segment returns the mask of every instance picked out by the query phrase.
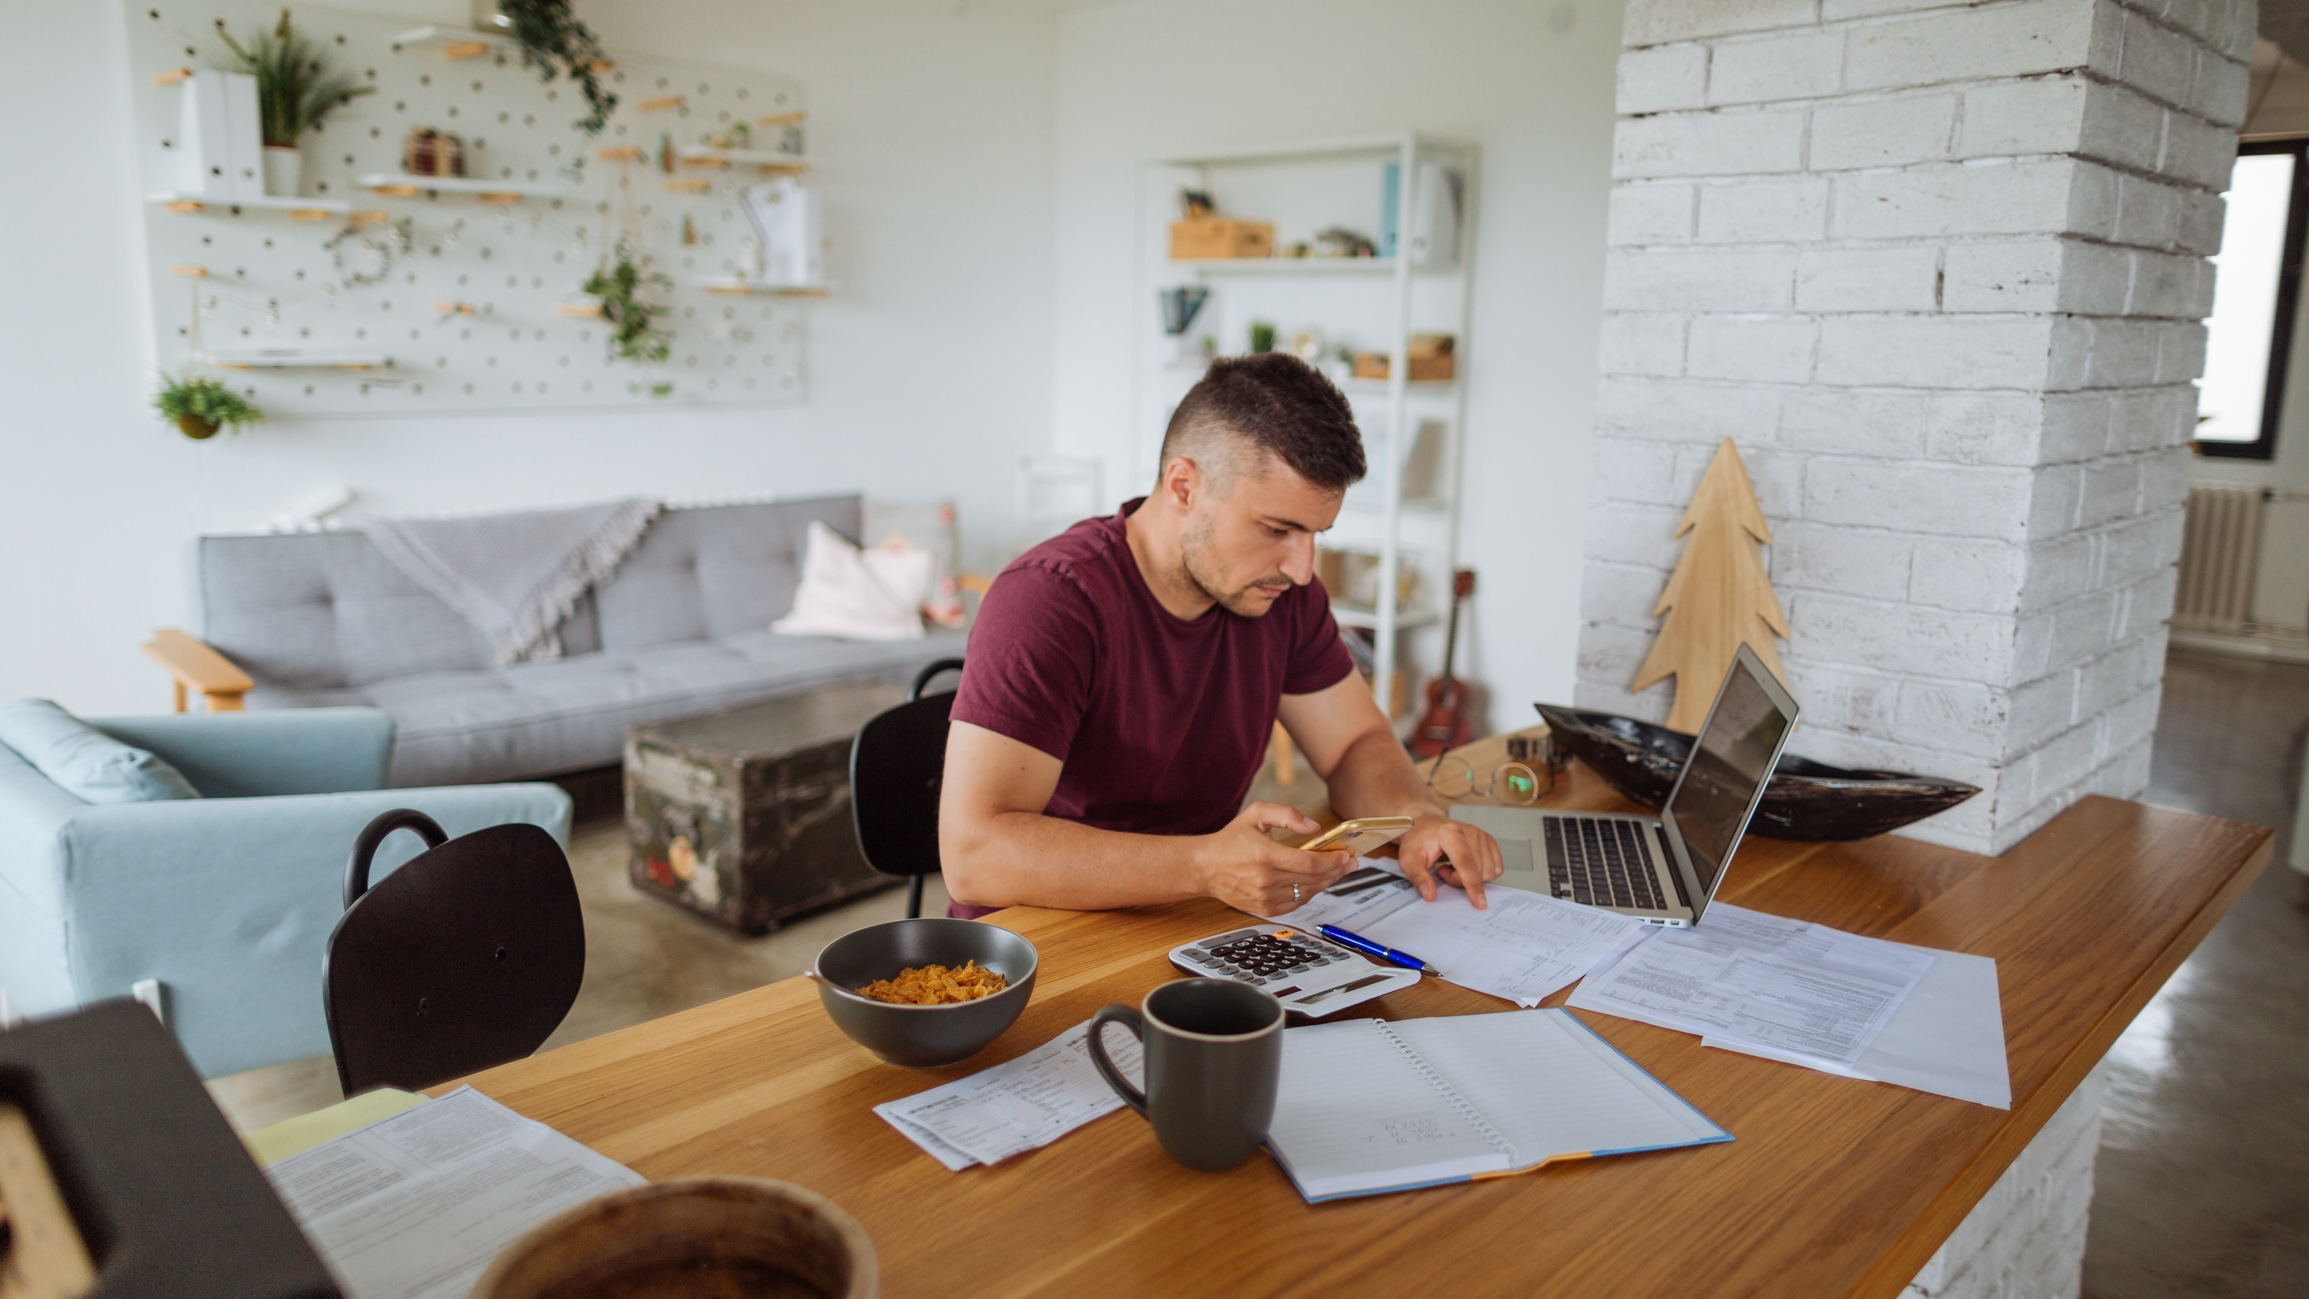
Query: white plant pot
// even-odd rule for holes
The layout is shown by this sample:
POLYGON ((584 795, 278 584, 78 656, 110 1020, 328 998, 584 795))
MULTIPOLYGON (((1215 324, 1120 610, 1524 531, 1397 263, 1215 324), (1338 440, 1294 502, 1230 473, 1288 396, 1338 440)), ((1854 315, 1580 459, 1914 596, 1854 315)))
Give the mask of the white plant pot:
POLYGON ((276 197, 293 197, 298 195, 301 179, 302 150, 293 147, 265 146, 263 150, 264 180, 265 194, 276 197))

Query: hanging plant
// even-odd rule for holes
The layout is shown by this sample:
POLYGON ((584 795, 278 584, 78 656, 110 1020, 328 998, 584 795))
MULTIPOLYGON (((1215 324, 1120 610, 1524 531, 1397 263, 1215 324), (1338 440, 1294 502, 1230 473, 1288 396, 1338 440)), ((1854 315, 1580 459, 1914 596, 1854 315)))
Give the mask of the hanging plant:
POLYGON ((164 378, 162 387, 153 400, 155 408, 170 418, 187 437, 200 441, 212 437, 223 427, 253 423, 264 419, 260 410, 222 383, 213 379, 188 377, 164 378))
POLYGON ((592 111, 576 124, 589 136, 601 133, 619 99, 602 85, 598 74, 610 64, 593 32, 574 17, 571 0, 499 0, 496 6, 502 28, 508 31, 520 47, 524 65, 540 69, 544 83, 565 72, 580 88, 592 111))
POLYGON ((670 286, 671 280, 661 273, 643 273, 627 243, 621 238, 611 260, 593 273, 583 286, 583 291, 598 298, 604 320, 611 326, 608 347, 611 358, 643 363, 663 363, 670 355, 670 334, 656 323, 670 308, 645 301, 639 296, 644 285, 670 286))
POLYGON ((295 147, 304 133, 320 125, 332 112, 356 97, 373 93, 375 88, 361 83, 349 72, 331 72, 320 52, 292 27, 289 11, 285 8, 272 32, 260 32, 245 46, 235 40, 218 20, 218 34, 234 55, 220 65, 220 70, 251 75, 257 82, 263 144, 269 147, 295 147))

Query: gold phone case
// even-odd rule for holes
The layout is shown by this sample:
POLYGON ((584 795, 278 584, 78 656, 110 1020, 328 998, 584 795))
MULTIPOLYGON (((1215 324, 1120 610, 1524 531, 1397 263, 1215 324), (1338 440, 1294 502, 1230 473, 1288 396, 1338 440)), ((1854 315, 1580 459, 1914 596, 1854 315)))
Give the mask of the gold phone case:
POLYGON ((1346 850, 1359 857, 1368 854, 1400 837, 1412 827, 1413 819, 1406 817, 1373 817, 1346 821, 1318 834, 1300 846, 1307 851, 1346 850))

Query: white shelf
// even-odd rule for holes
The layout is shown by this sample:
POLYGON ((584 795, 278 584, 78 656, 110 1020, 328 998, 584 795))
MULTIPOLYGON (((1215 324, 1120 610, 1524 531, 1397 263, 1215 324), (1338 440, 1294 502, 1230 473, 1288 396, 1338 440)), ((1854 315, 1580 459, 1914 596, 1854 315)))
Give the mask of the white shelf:
POLYGON ((297 348, 260 348, 232 351, 204 351, 196 354, 195 359, 209 365, 237 369, 333 368, 369 369, 391 365, 391 358, 387 354, 372 352, 326 351, 297 348))
MULTIPOLYGON (((1341 626, 1362 629, 1375 630, 1379 624, 1378 613, 1374 610, 1333 603, 1332 610, 1336 622, 1341 626)), ((1440 621, 1440 616, 1431 611, 1414 611, 1398 611, 1396 626, 1399 631, 1433 625, 1440 621)))
MULTIPOLYGON (((1343 381, 1337 381, 1337 385, 1342 391, 1351 395, 1357 394, 1384 395, 1390 390, 1390 381, 1386 379, 1350 378, 1343 381)), ((1438 380, 1406 380, 1406 390, 1412 394, 1448 394, 1456 387, 1457 379, 1438 380)))
POLYGON ((827 295, 832 286, 827 283, 782 284, 748 280, 736 277, 701 277, 686 281, 693 286, 720 293, 802 297, 822 297, 827 295))
POLYGON ((1398 154, 1407 146, 1417 153, 1434 153, 1464 156, 1472 154, 1473 146, 1461 141, 1413 133, 1332 138, 1274 145, 1221 149, 1191 156, 1162 159, 1165 165, 1195 167, 1211 165, 1294 161, 1323 156, 1398 154))
POLYGON ((302 197, 269 196, 226 198, 176 193, 149 195, 148 202, 168 207, 172 211, 197 212, 212 208, 243 208, 260 211, 285 211, 293 215, 310 214, 315 218, 350 214, 350 201, 302 197))
POLYGON ((470 57, 492 48, 511 45, 513 41, 509 34, 490 33, 479 30, 438 25, 426 25, 400 33, 392 39, 394 44, 404 46, 441 46, 448 58, 470 57))
POLYGON ((498 179, 394 173, 373 173, 355 177, 355 185, 382 193, 428 191, 443 193, 467 193, 479 195, 507 195, 517 197, 562 197, 569 191, 561 185, 498 179))
POLYGON ((752 165, 798 171, 807 170, 811 161, 806 156, 772 151, 717 148, 710 146, 681 146, 675 151, 682 162, 691 164, 752 165))
POLYGON ((1209 273, 1259 274, 1347 274, 1393 273, 1396 263, 1394 258, 1366 257, 1314 257, 1296 258, 1271 257, 1267 258, 1203 259, 1170 259, 1168 265, 1209 273))

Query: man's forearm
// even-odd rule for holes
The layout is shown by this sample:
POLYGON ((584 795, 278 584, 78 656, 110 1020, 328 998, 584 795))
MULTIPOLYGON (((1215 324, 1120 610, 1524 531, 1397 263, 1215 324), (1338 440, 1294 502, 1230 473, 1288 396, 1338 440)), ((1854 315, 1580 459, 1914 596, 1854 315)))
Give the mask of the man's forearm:
POLYGON ((1203 837, 1133 834, 1099 829, 1036 813, 1007 811, 941 834, 941 853, 950 894, 959 901, 978 906, 1037 905, 1065 909, 1097 910, 1171 902, 1202 895, 1197 857, 1203 837))
POLYGON ((1345 752, 1327 779, 1332 809, 1344 819, 1378 816, 1441 816, 1445 814, 1410 763, 1403 748, 1391 732, 1373 731, 1358 738, 1345 752))

